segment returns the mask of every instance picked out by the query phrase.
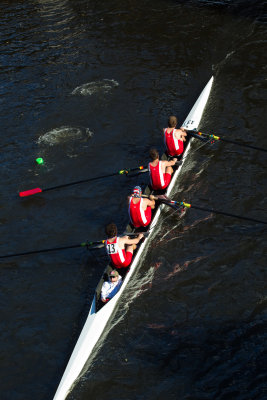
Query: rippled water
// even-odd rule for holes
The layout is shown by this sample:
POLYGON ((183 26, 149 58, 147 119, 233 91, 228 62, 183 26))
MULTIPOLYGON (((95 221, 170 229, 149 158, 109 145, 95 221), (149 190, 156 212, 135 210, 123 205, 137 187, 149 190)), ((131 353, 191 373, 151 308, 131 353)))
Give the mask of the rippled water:
MULTIPOLYGON (((31 2, 4 0, 1 4, 1 83, 0 88, 1 118, 1 181, 0 202, 1 254, 64 246, 103 238, 105 223, 114 218, 122 232, 128 220, 125 198, 134 184, 146 184, 147 176, 131 178, 122 176, 45 193, 24 199, 18 197, 19 191, 37 187, 45 188, 146 163, 148 149, 153 145, 164 151, 160 132, 169 114, 174 112, 182 122, 211 74, 215 77, 211 97, 202 122, 201 130, 267 149, 265 130, 266 78, 266 1, 185 1, 117 0, 100 2, 85 0, 48 0, 31 2), (44 159, 44 165, 35 164, 36 156, 44 159)), ((181 220, 170 210, 165 210, 155 237, 108 328, 107 333, 93 361, 71 393, 69 399, 233 399, 264 399, 266 394, 266 229, 263 225, 192 210, 181 220)), ((79 249, 1 260, 1 400, 52 399, 87 314, 94 291, 107 260, 103 251, 88 252, 79 249)), ((266 153, 222 143, 204 146, 195 141, 173 195, 174 199, 267 221, 266 198, 266 153)))

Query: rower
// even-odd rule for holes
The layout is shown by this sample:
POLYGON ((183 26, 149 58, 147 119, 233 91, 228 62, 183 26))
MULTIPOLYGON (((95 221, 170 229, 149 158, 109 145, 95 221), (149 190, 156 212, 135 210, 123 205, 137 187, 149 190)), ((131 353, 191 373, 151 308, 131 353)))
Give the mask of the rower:
POLYGON ((152 162, 149 163, 149 170, 151 186, 153 190, 161 190, 166 189, 169 184, 171 180, 171 175, 173 174, 173 170, 172 166, 176 165, 177 159, 178 158, 174 158, 171 161, 159 160, 159 154, 157 150, 153 148, 153 149, 150 150, 149 154, 152 161, 152 162))
POLYGON ((125 268, 129 266, 132 260, 133 252, 136 248, 136 246, 139 242, 144 236, 142 233, 139 233, 137 237, 131 240, 127 235, 123 236, 117 236, 117 227, 115 223, 111 223, 106 226, 106 233, 108 237, 105 243, 107 252, 110 258, 111 263, 116 269, 125 268))
POLYGON ((130 220, 132 224, 135 228, 144 227, 148 226, 150 224, 152 216, 152 211, 155 207, 155 200, 151 200, 151 196, 148 198, 142 198, 142 190, 140 186, 135 186, 131 195, 132 196, 128 196, 129 203, 129 207, 128 209, 130 220))
POLYGON ((184 147, 183 142, 187 140, 186 139, 187 134, 184 128, 182 126, 180 129, 176 129, 177 123, 177 118, 174 116, 170 116, 168 120, 168 128, 163 129, 164 139, 165 144, 167 153, 170 156, 178 156, 182 154, 184 150, 184 147))

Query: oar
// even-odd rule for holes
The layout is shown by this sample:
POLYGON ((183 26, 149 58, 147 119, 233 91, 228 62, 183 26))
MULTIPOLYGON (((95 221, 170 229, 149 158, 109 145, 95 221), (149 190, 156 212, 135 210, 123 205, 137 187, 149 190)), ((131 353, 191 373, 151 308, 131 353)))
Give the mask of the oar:
MULTIPOLYGON (((20 253, 16 253, 4 255, 0 255, 0 259, 12 257, 28 255, 40 253, 44 253, 54 251, 65 250, 74 248, 85 247, 89 250, 98 249, 104 247, 105 240, 101 240, 97 241, 89 241, 83 242, 79 244, 72 245, 60 247, 50 248, 31 251, 24 252, 20 253)), ((131 237, 138 236, 139 233, 143 233, 144 237, 147 237, 149 234, 149 232, 126 232, 121 235, 122 236, 126 235, 131 237)))
MULTIPOLYGON (((33 195, 37 193, 39 193, 47 191, 61 188, 66 187, 73 185, 84 183, 97 180, 98 179, 106 178, 118 175, 126 175, 133 171, 142 170, 144 169, 144 166, 138 166, 140 167, 133 168, 129 168, 125 169, 109 174, 101 176, 88 178, 86 179, 81 180, 63 184, 52 187, 42 189, 38 187, 39 188, 36 188, 20 192, 19 191, 19 196, 21 197, 25 197, 33 195)), ((146 170, 142 171, 146 173, 146 170)))
POLYGON ((249 221, 263 224, 267 224, 267 221, 264 221, 244 216, 240 215, 233 214, 222 211, 211 209, 193 205, 185 202, 179 202, 171 200, 160 198, 156 196, 154 196, 154 200, 157 200, 165 204, 173 207, 174 206, 181 207, 192 208, 207 212, 211 212, 217 214, 223 215, 240 219, 249 221))
POLYGON ((207 140, 210 139, 229 143, 245 147, 260 151, 267 152, 267 149, 262 148, 235 141, 223 138, 220 137, 212 134, 202 133, 204 132, 199 132, 195 130, 186 130, 188 134, 192 136, 202 140, 206 138, 207 140))
POLYGON ((44 249, 37 250, 19 253, 8 254, 6 255, 1 255, 0 258, 6 258, 20 256, 28 255, 33 254, 49 252, 54 251, 63 250, 81 247, 85 247, 89 250, 90 249, 101 248, 104 246, 105 240, 99 240, 101 241, 96 241, 92 242, 88 241, 73 245, 67 246, 59 247, 44 249), (98 247, 93 247, 93 246, 97 246, 98 247))
POLYGON ((120 236, 124 236, 135 237, 139 235, 141 233, 143 234, 144 238, 148 237, 149 235, 149 231, 143 231, 145 232, 139 231, 135 232, 131 232, 133 233, 125 232, 120 235, 120 236))

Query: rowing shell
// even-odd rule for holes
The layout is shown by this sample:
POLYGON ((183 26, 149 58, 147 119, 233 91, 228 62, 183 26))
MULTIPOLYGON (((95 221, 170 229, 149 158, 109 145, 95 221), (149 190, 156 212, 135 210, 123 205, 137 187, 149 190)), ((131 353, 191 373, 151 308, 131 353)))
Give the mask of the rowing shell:
MULTIPOLYGON (((77 342, 54 397, 54 400, 64 400, 71 389, 74 383, 81 373, 84 367, 104 330, 107 323, 114 311, 120 297, 126 287, 128 282, 136 270, 142 253, 148 245, 152 232, 155 228, 161 212, 164 206, 162 204, 155 210, 152 222, 149 228, 150 236, 146 237, 136 251, 130 268, 124 279, 121 287, 119 291, 110 301, 100 308, 100 302, 99 298, 102 285, 112 267, 109 265, 106 269, 96 289, 93 301, 87 319, 77 342)), ((182 125, 186 129, 198 129, 199 124, 212 87, 213 76, 204 88, 190 112, 182 125)), ((189 151, 191 139, 189 138, 185 143, 185 150, 181 159, 181 163, 173 174, 172 179, 165 195, 169 196, 176 182, 181 169, 189 151)), ((131 226, 127 226, 127 232, 134 232, 131 226)), ((148 186, 145 191, 145 194, 150 194, 151 191, 148 186)))

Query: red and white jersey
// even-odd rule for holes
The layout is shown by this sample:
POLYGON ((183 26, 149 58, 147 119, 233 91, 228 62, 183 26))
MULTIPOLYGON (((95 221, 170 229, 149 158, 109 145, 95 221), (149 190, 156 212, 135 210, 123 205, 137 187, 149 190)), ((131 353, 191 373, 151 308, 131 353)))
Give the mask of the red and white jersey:
POLYGON ((136 228, 143 227, 147 226, 151 221, 151 207, 148 206, 145 211, 142 207, 144 199, 142 198, 141 197, 139 202, 135 204, 133 201, 133 197, 132 196, 129 200, 129 207, 128 209, 129 215, 131 222, 136 228))
POLYGON ((163 171, 161 165, 162 165, 162 161, 159 161, 157 165, 155 167, 151 165, 151 163, 150 162, 148 166, 149 168, 150 179, 151 185, 153 190, 160 190, 164 189, 168 186, 169 182, 170 181, 166 181, 166 175, 170 175, 163 173, 163 171))
POLYGON ((164 139, 166 148, 169 155, 174 156, 182 154, 184 149, 183 142, 182 140, 178 140, 175 136, 175 130, 174 128, 171 132, 167 132, 167 127, 164 131, 164 139))
POLYGON ((126 257, 125 250, 120 248, 118 245, 117 240, 118 242, 118 238, 117 236, 114 242, 107 241, 106 239, 106 244, 105 242, 107 252, 110 258, 113 265, 119 267, 121 267, 125 261, 126 259, 126 257))

